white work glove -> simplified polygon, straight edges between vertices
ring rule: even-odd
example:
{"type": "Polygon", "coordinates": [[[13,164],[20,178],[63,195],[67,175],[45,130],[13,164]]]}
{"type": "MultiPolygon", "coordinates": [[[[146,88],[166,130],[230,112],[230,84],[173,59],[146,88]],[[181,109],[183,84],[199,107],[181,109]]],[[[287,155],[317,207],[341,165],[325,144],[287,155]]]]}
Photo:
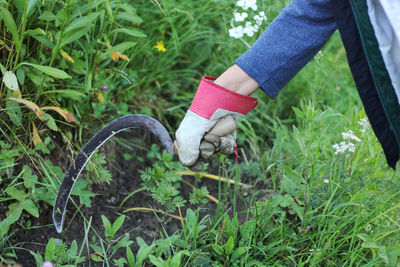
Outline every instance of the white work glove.
{"type": "MultiPolygon", "coordinates": [[[[183,165],[190,167],[194,166],[199,159],[200,153],[200,143],[207,132],[209,132],[220,119],[230,115],[237,121],[241,117],[253,109],[257,104],[257,99],[253,97],[242,95],[218,85],[212,82],[217,78],[211,77],[203,77],[198,88],[190,109],[187,112],[176,133],[176,146],[179,158],[183,165]]],[[[220,139],[218,142],[218,137],[212,136],[207,139],[211,143],[219,146],[214,149],[222,149],[227,153],[232,150],[235,143],[235,133],[226,132],[226,135],[219,135],[220,139]]],[[[210,151],[210,148],[204,148],[203,151],[210,151]]]]}

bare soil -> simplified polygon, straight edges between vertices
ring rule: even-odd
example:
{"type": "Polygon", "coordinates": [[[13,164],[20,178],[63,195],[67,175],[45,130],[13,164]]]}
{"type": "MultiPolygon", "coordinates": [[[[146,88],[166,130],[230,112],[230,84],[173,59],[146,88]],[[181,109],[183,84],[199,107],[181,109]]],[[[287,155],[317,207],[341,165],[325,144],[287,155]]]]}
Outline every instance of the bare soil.
{"type": "MultiPolygon", "coordinates": [[[[118,208],[123,199],[132,192],[142,187],[139,170],[143,170],[153,163],[149,161],[141,162],[134,158],[128,161],[124,159],[123,155],[126,151],[123,147],[112,142],[107,142],[101,150],[106,156],[112,158],[107,167],[112,173],[113,177],[110,184],[92,184],[90,190],[98,195],[92,198],[92,207],[80,206],[79,210],[69,201],[63,232],[59,235],[55,230],[52,220],[52,207],[46,204],[41,207],[40,218],[34,218],[26,214],[20,219],[21,225],[26,225],[25,221],[30,220],[32,225],[29,229],[17,230],[10,240],[12,244],[17,245],[16,252],[18,256],[18,262],[24,266],[36,266],[35,260],[29,251],[38,252],[44,256],[45,246],[50,238],[58,238],[69,245],[75,239],[80,247],[85,235],[84,229],[85,221],[91,219],[91,229],[89,233],[89,242],[96,233],[104,238],[104,228],[100,215],[104,215],[112,222],[122,214],[124,209],[133,207],[162,208],[151,196],[149,192],[143,191],[137,193],[133,196],[119,209],[118,208]]],[[[148,212],[135,211],[126,213],[125,221],[116,236],[128,233],[134,242],[137,236],[143,238],[148,245],[165,231],[170,235],[179,230],[181,226],[180,221],[165,215],[148,212]]],[[[206,185],[211,195],[218,197],[218,181],[203,179],[197,186],[206,185]]],[[[149,148],[151,144],[159,142],[154,137],[147,133],[135,129],[135,135],[143,137],[144,143],[149,148]]],[[[210,202],[202,206],[202,216],[207,214],[214,215],[216,208],[216,204],[210,202]]],[[[181,189],[184,198],[188,200],[189,193],[193,190],[187,185],[183,183],[181,189]]],[[[146,150],[138,150],[136,156],[146,158],[146,150]]],[[[239,201],[238,210],[245,210],[247,205],[243,201],[239,201]]],[[[187,208],[197,209],[197,206],[191,206],[187,201],[187,206],[181,211],[184,217],[187,208]]],[[[194,178],[186,175],[184,179],[196,185],[194,178]]],[[[134,253],[139,249],[135,241],[131,247],[134,253]]],[[[119,138],[133,138],[129,134],[123,133],[119,138]]],[[[246,212],[240,214],[240,221],[246,220],[246,212]]],[[[251,195],[254,191],[250,189],[244,194],[251,195]]],[[[225,208],[229,209],[232,203],[226,203],[225,208]]],[[[143,141],[139,141],[138,147],[143,146],[143,141]]],[[[86,248],[83,254],[89,258],[86,248]]],[[[79,198],[74,198],[75,203],[79,203],[79,198]]],[[[122,257],[126,253],[120,249],[122,257]]],[[[63,166],[64,172],[69,166],[63,166]]],[[[82,264],[83,267],[89,264],[82,264]]],[[[0,205],[0,210],[4,210],[0,205]]],[[[266,185],[258,185],[258,187],[266,185]]]]}

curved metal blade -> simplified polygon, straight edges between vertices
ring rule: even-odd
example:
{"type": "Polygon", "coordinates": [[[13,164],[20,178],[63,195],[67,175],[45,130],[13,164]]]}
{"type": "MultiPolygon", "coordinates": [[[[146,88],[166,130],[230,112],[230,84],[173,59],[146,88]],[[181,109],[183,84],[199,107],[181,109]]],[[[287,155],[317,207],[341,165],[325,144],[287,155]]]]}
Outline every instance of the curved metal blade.
{"type": "Polygon", "coordinates": [[[169,153],[174,154],[173,149],[173,143],[169,133],[163,125],[157,120],[151,117],[144,115],[136,114],[122,117],[111,122],[95,134],[81,150],[68,170],[63,180],[57,195],[53,209],[53,222],[58,233],[61,233],[62,229],[66,207],[73,187],[81,172],[87,162],[96,150],[98,148],[106,141],[115,134],[126,129],[133,128],[143,128],[148,130],[158,137],[160,141],[169,153]]]}

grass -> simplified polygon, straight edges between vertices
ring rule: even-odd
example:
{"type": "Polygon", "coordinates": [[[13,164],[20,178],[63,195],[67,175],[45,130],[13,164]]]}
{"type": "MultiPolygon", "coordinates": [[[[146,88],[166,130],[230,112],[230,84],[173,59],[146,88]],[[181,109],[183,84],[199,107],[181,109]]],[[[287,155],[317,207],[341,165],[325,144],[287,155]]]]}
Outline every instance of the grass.
{"type": "MultiPolygon", "coordinates": [[[[275,100],[271,100],[261,91],[256,92],[260,105],[239,122],[239,161],[236,165],[233,159],[220,155],[218,166],[210,166],[208,175],[216,175],[254,186],[245,188],[218,181],[218,195],[212,196],[218,203],[214,211],[205,210],[204,206],[210,193],[207,188],[195,188],[187,200],[181,186],[183,169],[165,154],[152,147],[146,160],[135,153],[137,147],[115,140],[132,151],[125,158],[146,162],[150,159],[157,160],[158,165],[143,172],[143,190],[148,190],[164,209],[153,213],[171,213],[180,220],[181,228],[172,234],[163,229],[151,244],[120,231],[125,219],[124,215],[113,221],[103,216],[104,233],[94,231],[91,218],[84,217],[79,207],[91,205],[91,183],[108,183],[112,177],[108,166],[113,159],[113,154],[94,156],[85,179],[81,178],[74,191],[77,215],[84,218],[84,239],[71,242],[49,240],[40,251],[32,252],[39,267],[45,259],[61,266],[75,265],[83,261],[111,266],[141,266],[145,263],[162,266],[400,266],[399,175],[387,166],[383,153],[371,129],[360,123],[365,116],[347,65],[344,50],[336,32],[322,51],[289,83],[275,100]],[[332,145],[353,141],[355,152],[336,153],[332,145]],[[342,132],[352,131],[361,141],[343,139],[342,132]],[[246,209],[239,210],[239,203],[246,203],[246,209]],[[140,249],[131,251],[134,243],[140,249]]],[[[8,263],[16,261],[16,251],[25,249],[23,243],[13,244],[10,240],[16,231],[26,230],[51,209],[60,182],[64,174],[65,158],[72,158],[96,129],[115,118],[132,113],[148,114],[158,119],[173,133],[193,98],[193,93],[202,75],[218,75],[247,49],[244,42],[229,37],[228,32],[235,3],[227,1],[143,1],[139,3],[127,1],[86,1],[68,0],[64,2],[1,1],[1,72],[10,71],[16,74],[19,90],[9,90],[2,82],[0,89],[0,209],[0,263],[8,263]],[[162,41],[167,51],[159,51],[153,46],[162,41]]],[[[258,7],[267,13],[266,27],[287,3],[268,0],[258,1],[258,7]]],[[[249,43],[255,42],[255,36],[244,40],[249,43]]]]}

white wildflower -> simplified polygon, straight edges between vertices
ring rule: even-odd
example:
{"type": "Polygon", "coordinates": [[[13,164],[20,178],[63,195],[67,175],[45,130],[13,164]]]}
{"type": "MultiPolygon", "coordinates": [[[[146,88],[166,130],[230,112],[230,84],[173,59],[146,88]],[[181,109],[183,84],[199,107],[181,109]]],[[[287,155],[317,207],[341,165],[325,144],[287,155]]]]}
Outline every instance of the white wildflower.
{"type": "Polygon", "coordinates": [[[362,140],[360,139],[356,136],[355,136],[353,131],[351,130],[350,130],[346,132],[342,132],[342,136],[344,140],[349,139],[359,142],[362,140]]]}
{"type": "Polygon", "coordinates": [[[244,10],[248,10],[250,8],[254,10],[255,12],[257,9],[256,0],[240,0],[235,4],[240,7],[244,9],[244,10]]]}
{"type": "Polygon", "coordinates": [[[241,22],[245,20],[248,16],[249,15],[245,12],[242,13],[236,12],[234,14],[234,20],[237,22],[241,22]]]}
{"type": "Polygon", "coordinates": [[[242,38],[245,33],[244,34],[244,30],[243,26],[239,26],[237,27],[233,27],[233,28],[229,30],[229,35],[232,37],[237,39],[242,38]]]}
{"type": "Polygon", "coordinates": [[[325,179],[322,181],[326,184],[328,184],[330,182],[329,179],[325,179]]]}
{"type": "Polygon", "coordinates": [[[361,119],[358,123],[358,124],[362,126],[361,133],[364,134],[366,130],[370,127],[370,124],[367,118],[365,117],[361,119]]]}
{"type": "Polygon", "coordinates": [[[349,142],[342,141],[340,144],[337,144],[337,143],[332,146],[335,151],[335,155],[339,154],[343,154],[347,151],[354,153],[355,151],[355,145],[353,143],[349,142]]]}
{"type": "Polygon", "coordinates": [[[252,23],[247,21],[245,25],[244,32],[246,34],[250,37],[251,37],[255,34],[254,33],[258,31],[258,26],[256,25],[253,26],[252,23]]]}
{"type": "Polygon", "coordinates": [[[259,14],[254,16],[253,18],[258,26],[260,26],[265,19],[266,21],[266,17],[264,12],[262,10],[259,14]]]}

